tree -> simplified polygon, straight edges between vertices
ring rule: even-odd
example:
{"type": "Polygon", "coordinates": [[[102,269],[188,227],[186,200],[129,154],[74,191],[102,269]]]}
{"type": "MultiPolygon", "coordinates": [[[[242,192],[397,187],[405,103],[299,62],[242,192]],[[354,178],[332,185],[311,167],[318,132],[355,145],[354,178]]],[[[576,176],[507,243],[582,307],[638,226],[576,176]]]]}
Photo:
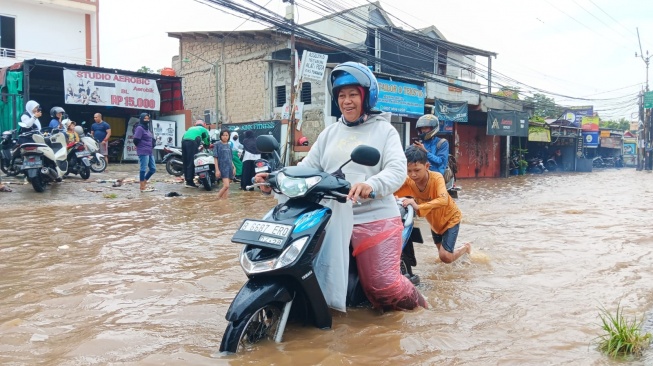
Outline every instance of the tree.
{"type": "Polygon", "coordinates": [[[154,73],[154,70],[146,66],[143,66],[136,70],[136,72],[150,73],[154,73]]]}
{"type": "Polygon", "coordinates": [[[519,95],[520,89],[517,87],[502,86],[500,90],[492,94],[499,96],[516,100],[520,100],[519,95]]]}
{"type": "Polygon", "coordinates": [[[544,118],[550,117],[551,118],[559,118],[564,111],[563,107],[556,105],[555,100],[546,96],[546,95],[538,93],[534,93],[533,97],[526,97],[525,101],[534,105],[534,116],[538,116],[544,118]]]}
{"type": "Polygon", "coordinates": [[[599,127],[609,129],[623,131],[628,131],[630,128],[630,122],[624,118],[619,119],[621,120],[615,121],[610,120],[606,121],[601,120],[599,123],[599,127]]]}

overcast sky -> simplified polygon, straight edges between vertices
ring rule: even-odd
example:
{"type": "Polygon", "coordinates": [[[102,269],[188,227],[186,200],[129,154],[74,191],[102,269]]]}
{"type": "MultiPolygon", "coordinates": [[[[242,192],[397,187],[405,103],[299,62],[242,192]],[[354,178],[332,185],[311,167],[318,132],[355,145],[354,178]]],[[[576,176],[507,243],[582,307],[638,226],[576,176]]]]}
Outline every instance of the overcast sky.
{"type": "MultiPolygon", "coordinates": [[[[638,27],[643,51],[653,53],[653,0],[473,0],[460,1],[442,0],[381,0],[381,5],[391,16],[396,25],[409,29],[434,25],[450,41],[498,53],[498,57],[492,60],[493,70],[501,75],[493,76],[493,81],[508,86],[519,86],[524,97],[542,91],[561,105],[592,105],[602,118],[635,118],[637,93],[646,85],[646,63],[634,53],[640,54],[636,28],[638,27]]],[[[167,36],[167,32],[262,29],[263,25],[243,19],[206,5],[197,0],[177,0],[173,2],[154,0],[102,0],[100,4],[100,24],[101,66],[132,70],[147,66],[154,70],[171,65],[171,58],[178,53],[178,40],[167,36]]],[[[334,8],[353,7],[364,4],[365,0],[295,0],[299,6],[295,19],[301,23],[320,17],[306,8],[314,8],[316,3],[326,3],[334,8]]],[[[252,0],[282,14],[286,5],[280,0],[252,0]]],[[[479,78],[480,83],[486,85],[486,80],[479,78]]]]}

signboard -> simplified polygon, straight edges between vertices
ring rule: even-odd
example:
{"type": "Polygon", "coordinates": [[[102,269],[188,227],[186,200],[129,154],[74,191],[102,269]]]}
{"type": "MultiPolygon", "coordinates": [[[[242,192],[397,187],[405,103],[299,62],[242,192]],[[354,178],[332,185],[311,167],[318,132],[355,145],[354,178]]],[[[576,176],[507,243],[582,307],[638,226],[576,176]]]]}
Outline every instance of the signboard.
{"type": "Polygon", "coordinates": [[[304,50],[302,54],[301,66],[300,73],[300,79],[309,79],[319,81],[321,81],[324,77],[328,56],[329,55],[324,54],[316,53],[304,50]]]}
{"type": "Polygon", "coordinates": [[[581,129],[584,131],[599,131],[599,122],[600,118],[598,116],[596,117],[583,116],[581,119],[581,129]]]}
{"type": "Polygon", "coordinates": [[[135,127],[139,123],[139,119],[135,117],[131,117],[128,122],[123,150],[122,160],[138,160],[138,156],[137,154],[136,147],[133,142],[133,138],[135,127]]]}
{"type": "Polygon", "coordinates": [[[63,69],[63,75],[65,90],[65,104],[110,106],[158,111],[160,107],[160,94],[155,80],[110,73],[63,69]]]}
{"type": "Polygon", "coordinates": [[[623,143],[623,155],[636,155],[637,152],[636,147],[636,143],[634,142],[623,143]]]}
{"type": "Polygon", "coordinates": [[[487,125],[487,135],[512,136],[527,137],[529,133],[528,118],[528,114],[525,112],[498,110],[488,110],[487,125]]]}
{"type": "Polygon", "coordinates": [[[392,113],[396,115],[416,118],[421,117],[424,113],[424,106],[425,90],[424,86],[380,79],[378,79],[379,89],[379,94],[376,106],[379,110],[392,113]]]}
{"type": "Polygon", "coordinates": [[[528,126],[528,141],[547,142],[551,142],[551,138],[550,129],[544,127],[536,126],[528,126]]]}
{"type": "Polygon", "coordinates": [[[163,149],[166,144],[175,145],[176,124],[175,122],[154,120],[152,123],[153,129],[153,133],[156,140],[156,144],[154,148],[158,150],[163,149]]]}
{"type": "Polygon", "coordinates": [[[582,132],[582,137],[583,143],[585,148],[598,148],[599,140],[599,135],[598,131],[591,131],[589,132],[582,132]]]}
{"type": "Polygon", "coordinates": [[[589,117],[593,116],[593,106],[579,106],[575,107],[568,107],[565,111],[563,115],[562,119],[568,121],[570,126],[577,127],[581,127],[581,122],[583,117],[589,117]]]}
{"type": "Polygon", "coordinates": [[[244,131],[252,131],[255,137],[262,135],[273,135],[281,144],[281,121],[277,120],[270,120],[266,121],[257,121],[245,123],[223,124],[221,128],[226,129],[230,132],[238,132],[240,143],[244,138],[244,131]]]}
{"type": "Polygon", "coordinates": [[[644,93],[644,108],[649,109],[649,108],[653,108],[653,91],[649,91],[644,93]]]}
{"type": "Polygon", "coordinates": [[[468,122],[468,106],[466,102],[453,102],[436,99],[435,102],[435,114],[440,121],[461,122],[468,122]]]}
{"type": "Polygon", "coordinates": [[[604,148],[622,149],[622,138],[618,137],[601,137],[600,140],[600,146],[604,148]]]}

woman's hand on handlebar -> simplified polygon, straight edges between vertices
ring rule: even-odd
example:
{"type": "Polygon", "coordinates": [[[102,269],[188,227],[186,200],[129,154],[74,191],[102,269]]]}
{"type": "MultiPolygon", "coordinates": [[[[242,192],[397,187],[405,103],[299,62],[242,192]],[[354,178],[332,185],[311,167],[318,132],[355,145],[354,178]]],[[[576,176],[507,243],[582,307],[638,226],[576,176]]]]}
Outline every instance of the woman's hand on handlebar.
{"type": "MultiPolygon", "coordinates": [[[[269,173],[259,173],[254,176],[253,181],[255,183],[266,183],[267,179],[268,179],[269,173]]],[[[271,193],[272,189],[270,186],[260,185],[262,186],[259,186],[260,190],[264,193],[269,194],[271,193]]]]}
{"type": "Polygon", "coordinates": [[[366,199],[369,198],[374,198],[373,192],[373,188],[369,184],[365,183],[355,183],[351,188],[348,195],[347,199],[354,202],[358,202],[360,198],[366,199]]]}

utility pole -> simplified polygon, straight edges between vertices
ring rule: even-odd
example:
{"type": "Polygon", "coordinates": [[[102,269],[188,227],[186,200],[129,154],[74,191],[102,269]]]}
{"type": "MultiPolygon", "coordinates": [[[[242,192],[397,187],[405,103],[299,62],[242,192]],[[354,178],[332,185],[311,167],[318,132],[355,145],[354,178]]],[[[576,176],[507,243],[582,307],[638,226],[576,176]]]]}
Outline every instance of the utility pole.
{"type": "Polygon", "coordinates": [[[290,64],[291,86],[290,91],[289,114],[288,127],[285,151],[283,159],[286,164],[285,158],[289,159],[287,166],[291,164],[294,158],[295,130],[295,100],[296,96],[295,81],[296,75],[295,68],[296,60],[295,37],[294,6],[294,0],[282,0],[283,3],[288,3],[286,10],[286,14],[285,18],[290,22],[291,26],[290,47],[291,47],[290,58],[290,64]]]}
{"type": "MultiPolygon", "coordinates": [[[[651,150],[650,152],[651,144],[651,140],[650,136],[651,132],[651,113],[650,108],[648,110],[644,109],[643,118],[642,120],[644,129],[643,132],[643,141],[642,154],[643,160],[644,170],[651,170],[651,150]]],[[[649,92],[649,87],[648,74],[650,58],[648,50],[647,50],[645,58],[641,45],[641,42],[639,34],[638,28],[636,28],[640,50],[640,54],[635,53],[635,57],[640,57],[644,62],[646,66],[646,85],[645,92],[649,92]]],[[[646,108],[643,104],[641,108],[646,108]]],[[[644,95],[641,99],[645,99],[644,95]]]]}

